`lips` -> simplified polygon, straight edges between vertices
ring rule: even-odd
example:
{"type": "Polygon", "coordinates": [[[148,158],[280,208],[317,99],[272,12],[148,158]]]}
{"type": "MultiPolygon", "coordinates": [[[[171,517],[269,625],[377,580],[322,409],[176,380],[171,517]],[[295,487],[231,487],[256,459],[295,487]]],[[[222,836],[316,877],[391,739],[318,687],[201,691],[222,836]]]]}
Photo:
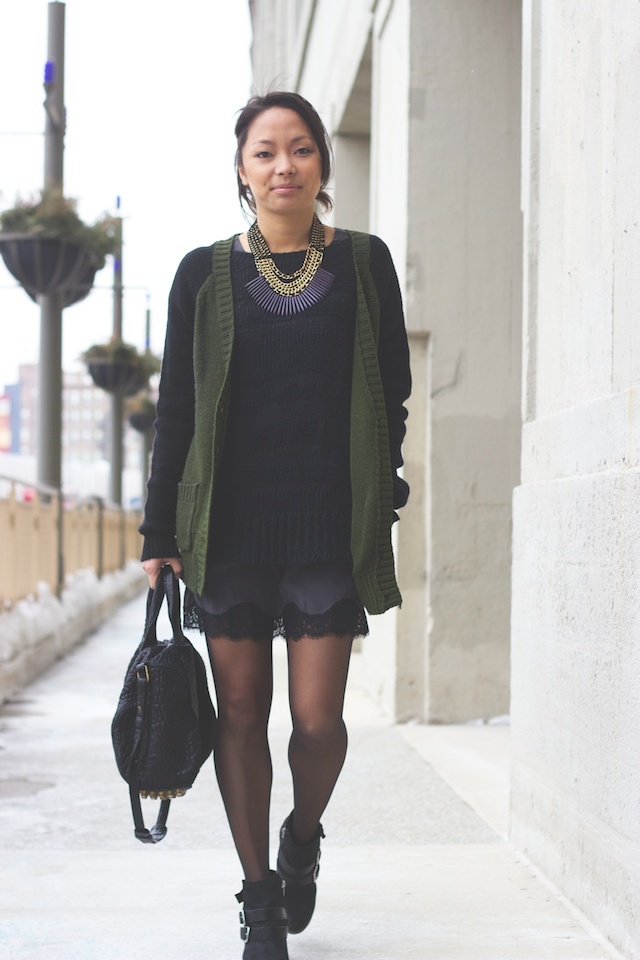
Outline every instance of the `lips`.
{"type": "Polygon", "coordinates": [[[273,188],[273,192],[284,193],[291,193],[296,191],[300,189],[299,185],[292,183],[282,183],[277,185],[273,188]]]}

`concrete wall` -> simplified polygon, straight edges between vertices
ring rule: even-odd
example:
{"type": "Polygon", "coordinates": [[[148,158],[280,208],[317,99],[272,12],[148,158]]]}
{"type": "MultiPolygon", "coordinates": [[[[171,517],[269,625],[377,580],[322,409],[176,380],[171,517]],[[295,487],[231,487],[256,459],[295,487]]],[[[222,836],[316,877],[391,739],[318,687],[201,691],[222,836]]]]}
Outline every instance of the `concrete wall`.
{"type": "MultiPolygon", "coordinates": [[[[371,107],[371,159],[369,231],[382,237],[390,248],[404,295],[406,288],[406,272],[409,199],[408,164],[409,148],[409,110],[410,65],[408,56],[411,0],[378,3],[371,25],[372,42],[371,107]]],[[[403,653],[399,630],[399,612],[394,610],[380,618],[370,618],[371,636],[363,642],[363,658],[373,691],[377,692],[385,711],[395,718],[421,717],[423,686],[422,674],[427,633],[421,631],[408,676],[403,673],[403,653]]],[[[394,547],[404,606],[412,605],[420,621],[428,603],[424,562],[417,547],[418,596],[403,573],[412,575],[414,567],[403,568],[400,558],[407,525],[417,533],[424,520],[424,511],[418,511],[412,494],[410,507],[403,509],[394,533],[394,547]]],[[[404,475],[413,488],[412,467],[416,466],[418,477],[422,478],[425,468],[424,457],[411,458],[407,451],[411,441],[407,438],[404,449],[405,463],[404,475]]],[[[416,423],[411,416],[411,436],[416,423]]],[[[417,410],[418,415],[422,420],[422,410],[417,410]]]]}
{"type": "MultiPolygon", "coordinates": [[[[98,579],[92,569],[79,571],[68,577],[62,596],[59,600],[46,584],[41,584],[37,594],[16,604],[14,608],[0,613],[0,704],[11,697],[45,671],[58,659],[64,656],[106,620],[114,614],[118,607],[144,590],[147,584],[147,579],[138,561],[131,561],[125,568],[98,579]]],[[[140,623],[140,637],[131,636],[131,654],[142,636],[143,624],[140,623]]]]}
{"type": "Polygon", "coordinates": [[[422,716],[434,721],[454,722],[508,712],[511,496],[519,475],[521,311],[521,221],[519,209],[520,83],[520,4],[515,0],[425,0],[411,3],[408,181],[410,185],[407,242],[407,313],[411,334],[429,334],[429,347],[421,346],[416,357],[418,374],[430,365],[425,425],[418,420],[418,444],[424,445],[425,426],[429,451],[427,489],[430,510],[429,557],[430,607],[427,620],[416,619],[411,602],[399,615],[400,642],[409,662],[419,641],[418,631],[430,626],[422,716]]]}
{"type": "Polygon", "coordinates": [[[513,721],[512,838],[629,958],[640,958],[640,442],[640,178],[640,21],[636,0],[563,2],[529,0],[524,4],[523,139],[523,206],[525,217],[525,349],[522,483],[515,494],[513,590],[513,721]]]}
{"type": "Polygon", "coordinates": [[[311,7],[313,0],[302,0],[298,2],[291,0],[249,0],[249,4],[254,37],[251,49],[253,81],[252,86],[254,92],[262,95],[272,87],[284,89],[294,89],[295,81],[292,74],[295,51],[299,44],[304,44],[304,26],[300,21],[304,15],[300,7],[311,7]]]}
{"type": "Polygon", "coordinates": [[[518,477],[519,446],[521,266],[519,199],[520,12],[518,0],[360,0],[317,0],[312,4],[267,0],[254,0],[254,60],[261,65],[263,47],[282,50],[282,37],[296,27],[298,38],[290,42],[284,72],[319,110],[336,143],[335,223],[367,229],[383,237],[391,249],[404,293],[414,379],[404,470],[413,492],[396,531],[398,567],[404,602],[401,610],[372,621],[372,637],[362,645],[373,688],[393,717],[451,721],[502,714],[508,711],[511,494],[518,477]],[[279,40],[273,38],[274,22],[288,16],[279,40]]]}
{"type": "Polygon", "coordinates": [[[339,224],[345,228],[368,231],[369,225],[370,138],[366,135],[336,135],[333,139],[333,145],[335,161],[335,176],[331,187],[336,209],[339,214],[339,224]]]}
{"type": "Polygon", "coordinates": [[[416,717],[444,723],[508,713],[511,495],[519,474],[521,257],[519,200],[520,10],[515,0],[488,0],[451,4],[443,0],[377,3],[372,24],[373,49],[370,230],[384,237],[393,252],[405,298],[414,383],[405,453],[405,474],[413,492],[398,526],[398,572],[405,602],[393,622],[373,623],[372,638],[364,644],[364,657],[382,699],[398,720],[416,717]],[[393,644],[393,653],[381,652],[384,645],[393,644]]]}

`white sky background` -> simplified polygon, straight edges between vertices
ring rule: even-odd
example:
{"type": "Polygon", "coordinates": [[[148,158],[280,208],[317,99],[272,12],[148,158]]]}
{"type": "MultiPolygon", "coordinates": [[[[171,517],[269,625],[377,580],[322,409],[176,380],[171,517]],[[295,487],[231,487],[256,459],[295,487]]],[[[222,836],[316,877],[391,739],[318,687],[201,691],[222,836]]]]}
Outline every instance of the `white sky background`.
{"type": "MultiPolygon", "coordinates": [[[[168,292],[178,263],[187,251],[246,228],[239,206],[233,167],[235,114],[250,96],[250,26],[247,0],[180,0],[171,4],[148,0],[66,0],[65,100],[67,112],[64,177],[64,195],[78,199],[80,216],[90,223],[105,211],[114,212],[116,196],[121,195],[124,221],[123,279],[124,283],[123,340],[144,347],[146,293],[150,293],[152,350],[162,352],[168,292]]],[[[47,0],[0,0],[0,35],[3,39],[0,61],[0,210],[13,205],[17,195],[28,198],[42,187],[44,155],[43,73],[47,54],[47,0]],[[38,135],[5,135],[22,130],[38,135]]],[[[15,282],[0,258],[0,387],[16,381],[19,362],[38,362],[40,309],[15,282]]],[[[87,299],[63,311],[63,367],[79,367],[78,354],[91,344],[107,340],[112,332],[111,257],[87,299]]]]}

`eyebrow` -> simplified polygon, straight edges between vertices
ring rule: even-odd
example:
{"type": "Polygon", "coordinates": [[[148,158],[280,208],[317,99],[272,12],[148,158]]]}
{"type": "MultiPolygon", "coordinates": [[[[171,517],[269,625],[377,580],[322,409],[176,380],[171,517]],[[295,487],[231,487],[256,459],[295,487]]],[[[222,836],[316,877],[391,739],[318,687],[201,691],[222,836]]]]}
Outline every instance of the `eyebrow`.
{"type": "MultiPolygon", "coordinates": [[[[313,139],[309,134],[304,134],[294,138],[289,142],[296,143],[300,141],[306,139],[311,140],[313,139]]],[[[274,142],[268,139],[258,139],[260,140],[253,141],[252,145],[264,144],[265,145],[273,145],[274,142]]]]}

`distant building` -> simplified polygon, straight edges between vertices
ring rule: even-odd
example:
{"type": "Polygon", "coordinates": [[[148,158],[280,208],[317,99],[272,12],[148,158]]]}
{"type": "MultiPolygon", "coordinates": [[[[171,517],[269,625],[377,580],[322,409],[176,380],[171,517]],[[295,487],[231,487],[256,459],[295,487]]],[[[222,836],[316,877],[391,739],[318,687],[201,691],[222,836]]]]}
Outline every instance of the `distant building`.
{"type": "Polygon", "coordinates": [[[5,394],[9,403],[9,419],[10,445],[7,452],[18,454],[20,451],[19,445],[20,423],[20,394],[21,388],[19,383],[17,384],[7,385],[5,388],[5,394]]]}
{"type": "Polygon", "coordinates": [[[37,450],[38,436],[37,432],[38,416],[38,367],[34,364],[21,364],[18,370],[19,376],[16,393],[17,401],[17,424],[17,433],[12,446],[14,452],[27,456],[35,455],[37,450]]]}
{"type": "Polygon", "coordinates": [[[11,448],[11,399],[7,393],[0,395],[0,452],[10,452],[11,448]]]}
{"type": "Polygon", "coordinates": [[[111,396],[95,386],[90,377],[84,370],[63,372],[62,453],[64,459],[83,462],[90,462],[97,459],[108,459],[108,430],[111,396]]]}
{"type": "MultiPolygon", "coordinates": [[[[66,462],[87,463],[109,458],[111,396],[94,385],[89,375],[83,370],[63,371],[62,434],[62,456],[66,462]]],[[[25,456],[37,456],[38,442],[38,365],[22,363],[19,367],[19,379],[17,384],[7,386],[5,390],[6,409],[4,415],[0,411],[0,449],[25,456]]],[[[139,466],[139,436],[125,424],[124,440],[125,454],[125,466],[139,466]]]]}

